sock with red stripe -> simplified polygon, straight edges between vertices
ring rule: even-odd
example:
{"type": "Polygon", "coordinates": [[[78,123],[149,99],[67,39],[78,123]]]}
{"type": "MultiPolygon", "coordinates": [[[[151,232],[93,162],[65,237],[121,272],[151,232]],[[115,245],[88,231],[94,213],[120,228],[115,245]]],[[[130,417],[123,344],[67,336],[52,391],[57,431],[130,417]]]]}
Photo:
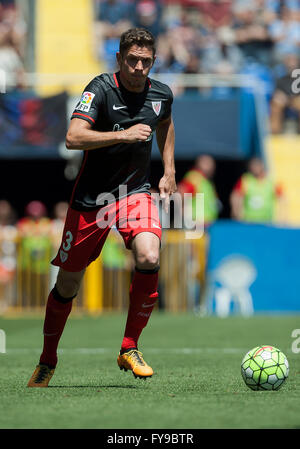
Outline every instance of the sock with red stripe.
{"type": "Polygon", "coordinates": [[[136,269],[130,288],[130,301],[127,319],[124,336],[121,347],[121,353],[133,348],[137,348],[138,340],[143,329],[147,324],[153,309],[158,299],[157,286],[158,288],[158,275],[159,267],[153,270],[142,270],[136,269]]]}
{"type": "Polygon", "coordinates": [[[72,301],[76,295],[71,298],[64,298],[60,295],[55,286],[50,293],[48,299],[46,309],[43,332],[44,332],[44,342],[43,351],[40,358],[40,363],[45,364],[52,368],[55,368],[57,361],[57,348],[68,317],[72,308],[72,301]]]}

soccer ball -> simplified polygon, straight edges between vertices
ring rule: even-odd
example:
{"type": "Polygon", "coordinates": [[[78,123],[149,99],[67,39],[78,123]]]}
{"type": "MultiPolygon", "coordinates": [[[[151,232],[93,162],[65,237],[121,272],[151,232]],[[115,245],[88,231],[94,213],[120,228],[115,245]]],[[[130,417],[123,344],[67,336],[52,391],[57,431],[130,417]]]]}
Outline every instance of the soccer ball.
{"type": "Polygon", "coordinates": [[[266,345],[262,345],[254,348],[248,352],[242,360],[241,369],[242,376],[247,386],[253,390],[278,390],[283,384],[287,378],[289,373],[289,365],[286,356],[278,349],[272,346],[266,345]]]}

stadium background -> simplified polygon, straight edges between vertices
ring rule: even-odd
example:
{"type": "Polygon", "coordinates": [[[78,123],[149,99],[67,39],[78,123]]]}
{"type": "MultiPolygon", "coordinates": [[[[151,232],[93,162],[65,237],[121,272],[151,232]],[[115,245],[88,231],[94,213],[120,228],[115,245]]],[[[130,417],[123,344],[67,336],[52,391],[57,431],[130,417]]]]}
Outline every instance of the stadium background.
{"type": "MultiPolygon", "coordinates": [[[[158,39],[158,56],[152,75],[168,83],[174,91],[174,118],[176,130],[176,176],[179,183],[199,154],[210,154],[216,161],[214,180],[221,205],[218,219],[201,240],[186,241],[184,230],[164,230],[161,267],[160,308],[172,311],[189,310],[202,314],[254,313],[251,308],[245,312],[239,301],[249,294],[255,311],[299,311],[297,270],[299,266],[298,254],[300,217],[300,179],[298,175],[300,160],[299,120],[296,110],[287,109],[281,130],[273,133],[270,125],[271,103],[278,79],[287,73],[285,58],[289,55],[299,56],[299,1],[258,0],[249,4],[241,0],[215,2],[191,0],[99,1],[1,0],[1,27],[0,68],[6,72],[6,93],[0,93],[0,156],[1,160],[0,197],[13,207],[12,215],[8,219],[3,205],[0,240],[1,244],[0,303],[2,313],[40,309],[45,303],[48,291],[55,277],[55,271],[47,265],[59,242],[62,220],[54,215],[54,207],[60,202],[67,202],[80,164],[80,154],[65,149],[64,140],[70,114],[84,87],[95,74],[115,68],[115,54],[120,31],[130,25],[147,26],[158,39]],[[269,173],[282,187],[286,202],[285,215],[269,223],[248,224],[232,221],[229,196],[238,179],[246,169],[246,163],[254,155],[264,159],[269,173]],[[35,243],[34,236],[26,240],[22,226],[27,204],[34,199],[44,204],[45,225],[35,243]],[[199,310],[199,300],[204,278],[208,281],[208,292],[203,309],[199,310]],[[233,280],[238,266],[242,266],[240,275],[246,279],[237,292],[233,280]],[[216,298],[228,303],[224,310],[215,305],[216,298]],[[254,38],[250,28],[255,26],[258,34],[263,30],[262,37],[254,38]],[[223,278],[220,269],[224,266],[226,271],[223,278]],[[241,37],[238,32],[250,35],[241,37]]],[[[127,290],[132,268],[130,257],[121,247],[118,238],[113,232],[103,256],[89,268],[77,305],[79,309],[92,311],[123,310],[127,305],[127,290]]],[[[153,188],[157,188],[162,169],[157,148],[154,143],[151,179],[153,188]]]]}

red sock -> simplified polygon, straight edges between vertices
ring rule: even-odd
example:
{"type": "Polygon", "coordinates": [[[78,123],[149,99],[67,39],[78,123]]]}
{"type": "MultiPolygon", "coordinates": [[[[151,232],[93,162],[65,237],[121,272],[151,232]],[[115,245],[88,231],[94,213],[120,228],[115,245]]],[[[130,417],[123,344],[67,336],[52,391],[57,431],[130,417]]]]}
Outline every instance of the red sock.
{"type": "Polygon", "coordinates": [[[65,326],[65,324],[70,313],[72,308],[72,299],[65,303],[56,300],[54,296],[57,291],[55,287],[50,293],[48,299],[46,308],[46,312],[43,331],[44,333],[44,342],[43,351],[40,358],[40,362],[52,366],[50,367],[55,367],[57,363],[57,349],[59,341],[65,326]]]}
{"type": "Polygon", "coordinates": [[[135,273],[130,288],[130,302],[124,336],[121,347],[121,352],[130,348],[137,348],[138,339],[144,327],[146,326],[158,298],[157,288],[158,284],[158,272],[153,272],[149,270],[149,273],[135,271],[135,273]]]}

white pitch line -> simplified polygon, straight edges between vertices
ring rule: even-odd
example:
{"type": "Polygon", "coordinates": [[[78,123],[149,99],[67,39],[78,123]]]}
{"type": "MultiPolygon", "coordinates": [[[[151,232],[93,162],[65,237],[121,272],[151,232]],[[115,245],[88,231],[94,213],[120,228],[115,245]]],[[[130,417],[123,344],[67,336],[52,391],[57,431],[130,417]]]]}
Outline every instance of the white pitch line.
{"type": "MultiPolygon", "coordinates": [[[[243,353],[247,351],[245,348],[148,348],[145,350],[147,353],[160,354],[182,354],[189,355],[211,353],[243,353]]],[[[94,355],[115,352],[115,348],[62,348],[58,349],[58,353],[63,354],[71,354],[94,355]]],[[[7,348],[6,354],[21,354],[40,353],[42,348],[7,348]]]]}

